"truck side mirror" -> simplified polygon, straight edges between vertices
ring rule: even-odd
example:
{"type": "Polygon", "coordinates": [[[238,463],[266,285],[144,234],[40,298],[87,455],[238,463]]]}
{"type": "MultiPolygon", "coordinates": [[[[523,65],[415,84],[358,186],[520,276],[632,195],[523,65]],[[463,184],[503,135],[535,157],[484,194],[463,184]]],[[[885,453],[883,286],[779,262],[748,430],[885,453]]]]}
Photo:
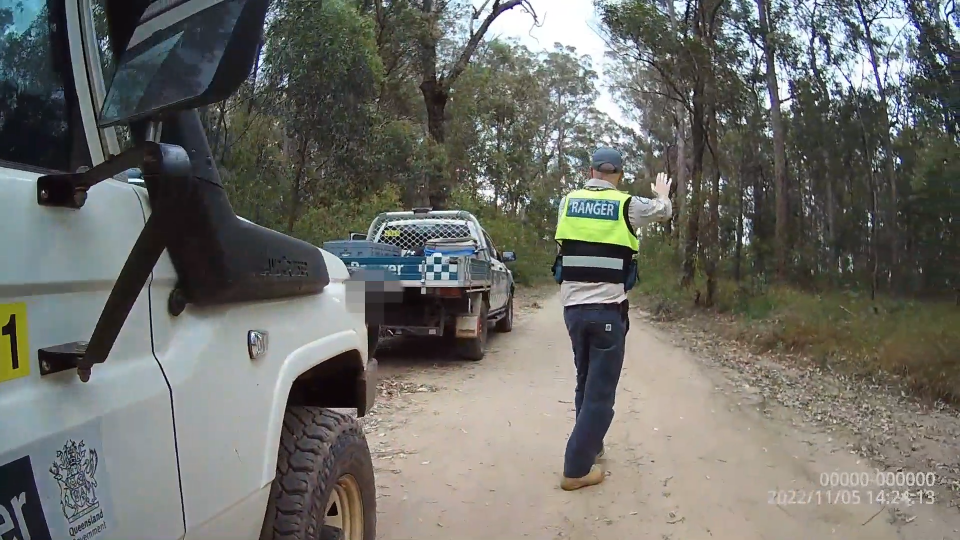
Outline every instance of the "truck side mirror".
{"type": "Polygon", "coordinates": [[[233,94],[249,76],[257,53],[270,0],[180,0],[150,3],[121,54],[102,108],[98,124],[102,127],[128,123],[169,111],[193,109],[223,100],[233,94]]]}
{"type": "Polygon", "coordinates": [[[513,262],[517,260],[516,253],[511,251],[507,251],[502,253],[502,259],[501,257],[502,262],[513,262]]]}
{"type": "Polygon", "coordinates": [[[366,240],[367,238],[367,233],[351,232],[349,236],[350,241],[361,240],[366,240]]]}

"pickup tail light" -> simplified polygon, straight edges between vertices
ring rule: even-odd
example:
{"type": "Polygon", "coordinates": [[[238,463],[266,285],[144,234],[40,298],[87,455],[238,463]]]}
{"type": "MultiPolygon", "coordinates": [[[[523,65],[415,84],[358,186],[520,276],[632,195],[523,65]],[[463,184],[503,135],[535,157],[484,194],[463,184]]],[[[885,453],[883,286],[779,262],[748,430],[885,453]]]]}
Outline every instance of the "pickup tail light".
{"type": "Polygon", "coordinates": [[[436,294],[441,297],[450,298],[458,298],[462,296],[462,291],[457,288],[436,288],[436,294]]]}

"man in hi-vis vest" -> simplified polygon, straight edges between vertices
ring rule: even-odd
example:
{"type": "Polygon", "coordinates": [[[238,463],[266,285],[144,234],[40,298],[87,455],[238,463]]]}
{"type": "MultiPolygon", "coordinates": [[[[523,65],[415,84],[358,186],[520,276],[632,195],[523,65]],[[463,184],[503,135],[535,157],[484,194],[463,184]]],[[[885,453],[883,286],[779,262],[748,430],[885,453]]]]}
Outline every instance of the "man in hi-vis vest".
{"type": "Polygon", "coordinates": [[[633,287],[637,278],[636,255],[639,245],[636,230],[643,225],[671,218],[672,206],[668,197],[671,183],[664,173],[658,174],[653,189],[657,197],[653,199],[629,195],[616,189],[623,176],[622,155],[614,148],[599,148],[592,156],[591,177],[584,188],[571,192],[561,201],[555,238],[560,245],[553,276],[560,283],[565,322],[572,342],[577,376],[575,395],[576,422],[566,447],[562,488],[567,491],[601,483],[605,474],[595,462],[604,454],[603,440],[612,421],[615,394],[624,358],[625,336],[629,326],[626,291],[633,287]]]}

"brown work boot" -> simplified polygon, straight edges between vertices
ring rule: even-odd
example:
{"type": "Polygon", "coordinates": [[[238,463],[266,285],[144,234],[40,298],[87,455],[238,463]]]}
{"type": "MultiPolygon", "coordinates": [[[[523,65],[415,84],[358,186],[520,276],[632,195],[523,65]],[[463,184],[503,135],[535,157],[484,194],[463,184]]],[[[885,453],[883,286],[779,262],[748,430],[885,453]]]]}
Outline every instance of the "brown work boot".
{"type": "Polygon", "coordinates": [[[599,484],[604,481],[605,475],[601,468],[597,465],[593,465],[587,475],[579,478],[569,478],[564,476],[560,484],[562,489],[566,491],[571,491],[599,484]]]}

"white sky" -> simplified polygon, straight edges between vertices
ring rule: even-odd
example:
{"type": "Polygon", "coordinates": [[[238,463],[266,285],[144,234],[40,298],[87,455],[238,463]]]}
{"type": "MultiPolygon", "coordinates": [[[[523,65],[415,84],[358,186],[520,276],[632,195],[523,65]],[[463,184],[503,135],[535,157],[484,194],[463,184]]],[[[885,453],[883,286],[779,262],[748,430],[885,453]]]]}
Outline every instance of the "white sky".
{"type": "MultiPolygon", "coordinates": [[[[593,68],[600,76],[600,97],[596,105],[598,109],[606,113],[619,122],[625,123],[623,115],[605,87],[607,78],[603,74],[605,45],[603,41],[592,28],[599,28],[599,21],[595,13],[592,0],[532,0],[531,2],[542,24],[540,27],[533,27],[532,18],[517,7],[500,16],[491,27],[487,39],[514,37],[533,51],[552,50],[556,42],[575,47],[579,55],[589,55],[593,60],[593,68]]],[[[483,3],[479,0],[474,0],[475,6],[483,3]]]]}

